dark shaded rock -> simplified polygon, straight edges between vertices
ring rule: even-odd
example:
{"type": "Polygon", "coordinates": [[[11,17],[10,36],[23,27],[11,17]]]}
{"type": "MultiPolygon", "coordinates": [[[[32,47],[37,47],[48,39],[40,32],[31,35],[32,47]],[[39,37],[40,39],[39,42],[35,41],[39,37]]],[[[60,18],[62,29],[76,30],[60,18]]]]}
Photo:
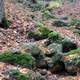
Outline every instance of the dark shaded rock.
{"type": "Polygon", "coordinates": [[[36,60],[36,67],[42,69],[48,69],[48,65],[46,61],[47,60],[36,60]]]}
{"type": "Polygon", "coordinates": [[[71,50],[77,49],[77,44],[73,42],[64,40],[62,43],[62,47],[63,51],[61,52],[69,52],[71,50]]]}
{"type": "Polygon", "coordinates": [[[51,72],[53,73],[57,73],[65,71],[65,66],[63,62],[61,61],[57,61],[50,69],[51,72]]]}

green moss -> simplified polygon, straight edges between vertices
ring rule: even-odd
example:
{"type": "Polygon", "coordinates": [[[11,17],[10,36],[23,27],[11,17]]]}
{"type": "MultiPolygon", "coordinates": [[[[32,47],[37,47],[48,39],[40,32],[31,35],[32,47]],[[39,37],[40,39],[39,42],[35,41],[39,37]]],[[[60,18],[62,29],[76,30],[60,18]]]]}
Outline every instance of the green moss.
{"type": "Polygon", "coordinates": [[[31,38],[36,39],[34,40],[39,40],[47,38],[49,33],[50,33],[50,30],[48,28],[44,27],[39,27],[38,26],[37,31],[33,32],[29,32],[28,36],[31,38]]]}
{"type": "Polygon", "coordinates": [[[1,54],[0,55],[0,60],[1,62],[5,62],[17,65],[20,65],[24,67],[32,68],[33,66],[33,59],[30,53],[25,53],[27,54],[24,53],[20,54],[16,54],[10,51],[7,51],[1,54]]]}
{"type": "Polygon", "coordinates": [[[44,36],[49,36],[47,35],[51,32],[50,31],[48,28],[44,27],[40,27],[39,30],[42,34],[44,36]]]}
{"type": "Polygon", "coordinates": [[[78,49],[72,50],[65,55],[71,55],[78,54],[79,56],[80,52],[80,48],[76,48],[78,49]]]}
{"type": "Polygon", "coordinates": [[[74,50],[72,50],[64,55],[66,57],[70,59],[64,61],[65,65],[70,66],[74,66],[80,68],[80,48],[74,50]]]}
{"type": "Polygon", "coordinates": [[[59,39],[59,34],[56,32],[51,32],[51,34],[50,32],[48,36],[49,40],[50,40],[54,41],[59,39]]]}

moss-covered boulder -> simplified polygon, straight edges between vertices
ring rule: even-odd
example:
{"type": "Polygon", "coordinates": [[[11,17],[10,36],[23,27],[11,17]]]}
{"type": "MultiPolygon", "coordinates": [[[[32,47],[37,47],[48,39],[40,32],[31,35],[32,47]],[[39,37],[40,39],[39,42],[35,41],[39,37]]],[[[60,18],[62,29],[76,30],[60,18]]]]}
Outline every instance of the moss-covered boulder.
{"type": "Polygon", "coordinates": [[[72,50],[64,55],[64,61],[65,67],[68,73],[69,72],[70,74],[77,73],[75,72],[80,71],[80,48],[74,50],[72,50]]]}

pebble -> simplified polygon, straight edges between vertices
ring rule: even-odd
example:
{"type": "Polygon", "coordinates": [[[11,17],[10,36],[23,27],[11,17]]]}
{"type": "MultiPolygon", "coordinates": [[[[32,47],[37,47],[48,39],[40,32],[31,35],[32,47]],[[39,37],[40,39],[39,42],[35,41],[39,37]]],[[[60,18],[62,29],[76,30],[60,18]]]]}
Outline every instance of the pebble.
{"type": "Polygon", "coordinates": [[[46,75],[47,74],[47,70],[45,69],[39,71],[41,75],[46,75]]]}

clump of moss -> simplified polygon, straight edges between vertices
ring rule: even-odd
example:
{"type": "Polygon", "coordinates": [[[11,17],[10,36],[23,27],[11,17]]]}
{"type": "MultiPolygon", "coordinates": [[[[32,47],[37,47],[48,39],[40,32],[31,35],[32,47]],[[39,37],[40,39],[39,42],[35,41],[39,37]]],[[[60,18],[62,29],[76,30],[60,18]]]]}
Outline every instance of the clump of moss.
{"type": "Polygon", "coordinates": [[[25,67],[32,68],[33,66],[33,58],[30,53],[24,53],[16,54],[10,51],[7,51],[1,54],[0,55],[0,61],[2,62],[6,62],[12,64],[19,65],[25,67]]]}
{"type": "Polygon", "coordinates": [[[50,40],[54,41],[59,39],[59,33],[55,32],[51,32],[51,34],[50,32],[48,36],[49,40],[50,40]]]}

